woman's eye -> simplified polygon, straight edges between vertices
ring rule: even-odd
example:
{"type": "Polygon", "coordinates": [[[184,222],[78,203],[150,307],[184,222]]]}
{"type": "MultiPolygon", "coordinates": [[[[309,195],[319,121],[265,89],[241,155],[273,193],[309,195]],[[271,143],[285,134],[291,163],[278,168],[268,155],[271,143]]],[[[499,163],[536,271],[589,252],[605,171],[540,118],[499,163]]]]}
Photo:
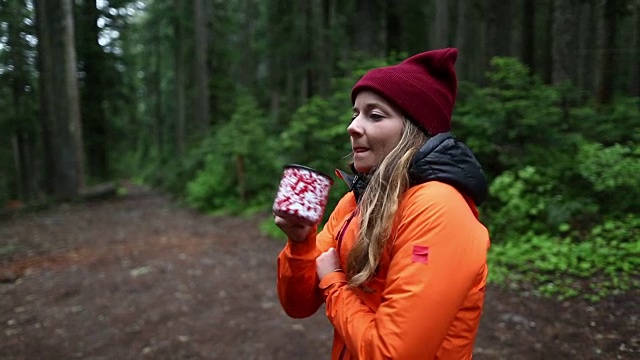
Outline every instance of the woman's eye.
{"type": "Polygon", "coordinates": [[[383,119],[385,117],[381,114],[375,113],[371,113],[370,116],[371,119],[375,121],[378,121],[383,119]]]}

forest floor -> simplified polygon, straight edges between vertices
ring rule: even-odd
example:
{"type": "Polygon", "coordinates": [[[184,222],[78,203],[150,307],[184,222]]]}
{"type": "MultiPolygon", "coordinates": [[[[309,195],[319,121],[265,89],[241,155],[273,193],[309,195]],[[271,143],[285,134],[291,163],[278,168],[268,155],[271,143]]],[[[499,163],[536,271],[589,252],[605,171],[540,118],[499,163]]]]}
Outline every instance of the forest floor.
{"type": "MultiPolygon", "coordinates": [[[[321,310],[311,318],[300,320],[288,318],[280,308],[275,290],[276,257],[284,242],[261,235],[257,228],[261,217],[243,218],[206,216],[180,207],[165,196],[142,188],[131,186],[127,195],[102,201],[63,204],[37,211],[19,211],[0,217],[0,360],[97,359],[275,359],[329,359],[332,330],[321,310]]],[[[640,293],[636,290],[623,296],[612,297],[595,304],[577,298],[561,302],[489,285],[481,325],[475,347],[473,359],[640,359],[640,293]]]]}

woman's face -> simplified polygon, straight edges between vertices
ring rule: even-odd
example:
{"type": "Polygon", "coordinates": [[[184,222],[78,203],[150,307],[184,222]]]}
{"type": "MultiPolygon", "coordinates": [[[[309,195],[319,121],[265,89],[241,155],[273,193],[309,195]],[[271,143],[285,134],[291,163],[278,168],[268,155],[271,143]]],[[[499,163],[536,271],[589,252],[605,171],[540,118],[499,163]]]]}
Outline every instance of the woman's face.
{"type": "Polygon", "coordinates": [[[352,148],[354,165],[358,172],[367,173],[374,169],[399,142],[403,131],[404,118],[400,111],[374,92],[368,91],[361,91],[357,96],[354,103],[352,121],[347,129],[350,136],[352,148]]]}

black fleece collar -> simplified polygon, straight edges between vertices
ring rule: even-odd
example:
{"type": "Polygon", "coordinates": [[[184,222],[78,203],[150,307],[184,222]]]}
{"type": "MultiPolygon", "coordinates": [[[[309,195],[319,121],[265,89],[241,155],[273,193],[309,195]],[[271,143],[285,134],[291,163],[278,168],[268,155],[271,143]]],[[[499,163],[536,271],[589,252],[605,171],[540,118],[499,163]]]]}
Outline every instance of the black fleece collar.
{"type": "Polygon", "coordinates": [[[487,181],[481,166],[470,149],[462,142],[456,139],[450,132],[438,134],[428,139],[413,157],[409,170],[411,186],[431,181],[441,181],[454,187],[464,195],[472,199],[477,206],[485,201],[488,193],[487,181]]]}
{"type": "Polygon", "coordinates": [[[368,179],[365,174],[359,173],[355,170],[354,164],[350,164],[351,174],[341,170],[337,169],[338,176],[346,182],[349,187],[349,191],[353,191],[357,202],[359,202],[363,195],[365,191],[368,184],[368,179]]]}
{"type": "MultiPolygon", "coordinates": [[[[450,132],[438,134],[428,139],[416,153],[410,163],[409,171],[410,187],[430,181],[439,181],[453,186],[464,195],[472,199],[476,205],[482,204],[486,199],[488,192],[488,187],[486,178],[480,164],[471,151],[464,143],[456,139],[450,132]]],[[[357,173],[352,163],[351,170],[352,175],[344,171],[338,170],[339,175],[349,186],[350,191],[353,191],[358,203],[367,187],[367,177],[363,174],[357,173]]]]}

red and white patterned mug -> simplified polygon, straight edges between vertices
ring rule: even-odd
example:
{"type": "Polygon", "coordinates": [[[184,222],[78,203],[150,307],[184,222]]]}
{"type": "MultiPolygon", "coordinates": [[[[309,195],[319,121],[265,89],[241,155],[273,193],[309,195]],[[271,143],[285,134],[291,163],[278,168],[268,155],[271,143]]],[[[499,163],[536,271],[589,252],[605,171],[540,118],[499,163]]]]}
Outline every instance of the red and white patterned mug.
{"type": "Polygon", "coordinates": [[[309,225],[314,225],[321,222],[327,204],[330,188],[334,181],[327,175],[306,166],[292,164],[284,166],[284,171],[273,206],[273,210],[274,214],[288,220],[309,225]]]}

